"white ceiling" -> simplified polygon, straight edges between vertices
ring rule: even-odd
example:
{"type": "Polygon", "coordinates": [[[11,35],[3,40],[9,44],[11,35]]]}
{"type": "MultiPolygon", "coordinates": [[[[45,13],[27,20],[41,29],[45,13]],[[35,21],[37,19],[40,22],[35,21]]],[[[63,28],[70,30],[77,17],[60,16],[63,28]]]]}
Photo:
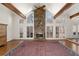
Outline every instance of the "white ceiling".
{"type": "Polygon", "coordinates": [[[67,3],[13,3],[14,6],[18,9],[24,14],[26,14],[30,12],[30,11],[34,9],[34,6],[40,6],[45,5],[46,7],[45,8],[49,10],[51,13],[52,11],[53,16],[54,15],[67,3]]]}

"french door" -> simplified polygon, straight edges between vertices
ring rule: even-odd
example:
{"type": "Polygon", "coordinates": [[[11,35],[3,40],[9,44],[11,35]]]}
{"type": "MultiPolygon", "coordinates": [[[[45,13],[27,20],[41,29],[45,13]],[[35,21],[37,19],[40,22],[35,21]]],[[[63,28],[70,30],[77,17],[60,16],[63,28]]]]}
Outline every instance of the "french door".
{"type": "Polygon", "coordinates": [[[27,26],[27,38],[33,38],[33,26],[27,26]]]}
{"type": "Polygon", "coordinates": [[[45,35],[46,39],[52,39],[53,37],[53,26],[46,26],[46,33],[45,31],[46,37],[45,35]]]}
{"type": "Polygon", "coordinates": [[[46,39],[64,39],[65,37],[65,30],[64,26],[55,25],[57,26],[54,25],[52,26],[46,26],[46,33],[45,31],[46,35],[46,39]]]}

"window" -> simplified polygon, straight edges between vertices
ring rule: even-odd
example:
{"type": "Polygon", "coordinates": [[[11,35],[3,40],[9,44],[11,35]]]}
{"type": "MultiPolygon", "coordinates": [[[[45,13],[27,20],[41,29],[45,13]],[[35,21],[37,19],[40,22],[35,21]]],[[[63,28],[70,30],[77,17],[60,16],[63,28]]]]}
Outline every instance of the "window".
{"type": "Polygon", "coordinates": [[[56,26],[56,38],[59,38],[59,26],[56,26]]]}
{"type": "Polygon", "coordinates": [[[27,18],[27,24],[33,24],[33,18],[34,14],[32,12],[27,18]]]}
{"type": "Polygon", "coordinates": [[[27,22],[26,29],[26,35],[27,33],[26,37],[29,38],[33,38],[34,30],[33,32],[34,26],[34,15],[33,11],[31,11],[27,18],[27,22]]]}
{"type": "Polygon", "coordinates": [[[20,38],[23,38],[23,29],[20,28],[20,38]]]}
{"type": "Polygon", "coordinates": [[[59,26],[59,37],[61,38],[65,38],[65,30],[64,26],[59,26]]]}
{"type": "Polygon", "coordinates": [[[20,19],[19,23],[22,24],[23,24],[24,20],[22,19],[20,19]]]}
{"type": "Polygon", "coordinates": [[[33,27],[31,26],[27,26],[27,38],[32,38],[33,36],[33,27]]]}
{"type": "Polygon", "coordinates": [[[78,26],[78,36],[79,34],[79,24],[78,26]]]}
{"type": "Polygon", "coordinates": [[[47,38],[53,38],[53,26],[47,26],[47,38]]]}
{"type": "Polygon", "coordinates": [[[20,25],[20,38],[23,38],[23,21],[24,23],[23,19],[20,19],[19,23],[20,25]]]}
{"type": "Polygon", "coordinates": [[[73,31],[73,35],[76,35],[76,29],[77,29],[75,25],[74,24],[72,31],[73,31]]]}
{"type": "Polygon", "coordinates": [[[53,22],[53,15],[50,11],[46,10],[46,24],[49,24],[53,22]]]}
{"type": "Polygon", "coordinates": [[[46,19],[45,17],[46,23],[46,38],[53,38],[53,15],[50,11],[46,10],[46,17],[45,15],[46,19]]]}

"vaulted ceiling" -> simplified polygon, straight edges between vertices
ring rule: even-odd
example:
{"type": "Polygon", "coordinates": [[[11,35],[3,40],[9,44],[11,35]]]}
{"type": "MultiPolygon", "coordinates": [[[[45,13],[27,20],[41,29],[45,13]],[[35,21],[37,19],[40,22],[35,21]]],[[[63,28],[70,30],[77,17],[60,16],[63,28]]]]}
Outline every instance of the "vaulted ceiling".
{"type": "Polygon", "coordinates": [[[26,14],[30,11],[34,9],[35,7],[36,5],[36,7],[44,5],[46,6],[46,10],[47,8],[51,13],[52,11],[53,16],[54,15],[61,9],[62,9],[62,7],[67,3],[13,3],[14,6],[24,14],[26,14]]]}
{"type": "MultiPolygon", "coordinates": [[[[62,14],[63,12],[67,10],[71,7],[73,7],[71,6],[75,3],[2,3],[3,5],[10,9],[23,18],[26,18],[26,16],[30,11],[35,9],[36,7],[40,7],[44,5],[46,6],[45,9],[48,10],[53,14],[54,18],[56,18],[62,14]]],[[[69,13],[69,12],[68,11],[68,13],[69,13]]]]}

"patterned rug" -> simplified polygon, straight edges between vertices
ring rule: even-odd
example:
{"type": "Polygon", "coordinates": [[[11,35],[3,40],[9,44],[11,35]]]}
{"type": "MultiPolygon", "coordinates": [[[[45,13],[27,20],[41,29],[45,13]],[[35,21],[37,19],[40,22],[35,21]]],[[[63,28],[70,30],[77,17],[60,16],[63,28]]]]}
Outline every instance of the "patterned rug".
{"type": "Polygon", "coordinates": [[[34,41],[24,40],[25,41],[21,44],[20,45],[19,47],[18,47],[14,50],[9,53],[10,56],[74,56],[75,54],[70,52],[69,50],[57,41],[51,41],[53,40],[49,41],[45,41],[47,40],[41,41],[36,41],[38,40],[34,41]]]}

